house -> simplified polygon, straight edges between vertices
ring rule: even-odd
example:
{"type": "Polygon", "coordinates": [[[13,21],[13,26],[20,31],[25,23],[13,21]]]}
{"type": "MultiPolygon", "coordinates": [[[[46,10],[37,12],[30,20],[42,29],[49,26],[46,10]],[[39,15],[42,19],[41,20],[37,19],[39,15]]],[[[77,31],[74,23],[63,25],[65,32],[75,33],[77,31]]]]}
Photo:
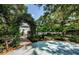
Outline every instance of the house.
{"type": "Polygon", "coordinates": [[[31,31],[30,26],[28,23],[22,22],[19,28],[21,36],[20,38],[26,38],[31,35],[30,34],[29,32],[31,31]]]}
{"type": "Polygon", "coordinates": [[[19,27],[20,37],[22,40],[26,40],[27,39],[32,35],[36,33],[36,26],[34,22],[30,21],[26,20],[28,21],[21,21],[21,23],[19,27]]]}
{"type": "Polygon", "coordinates": [[[18,23],[19,21],[19,27],[20,37],[22,41],[25,40],[29,39],[31,42],[30,36],[36,33],[36,24],[34,20],[31,16],[30,14],[24,14],[16,18],[18,19],[17,22],[18,23]]]}

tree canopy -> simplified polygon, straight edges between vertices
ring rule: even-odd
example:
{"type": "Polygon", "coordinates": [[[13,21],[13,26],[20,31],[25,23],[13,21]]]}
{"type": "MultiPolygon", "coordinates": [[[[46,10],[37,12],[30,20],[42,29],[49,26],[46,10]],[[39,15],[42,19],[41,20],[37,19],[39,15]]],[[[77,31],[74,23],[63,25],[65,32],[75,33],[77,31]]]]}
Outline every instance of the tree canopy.
{"type": "MultiPolygon", "coordinates": [[[[0,4],[0,40],[4,41],[6,48],[7,50],[8,48],[8,43],[9,45],[8,41],[12,41],[14,44],[12,45],[16,45],[16,43],[20,44],[18,43],[19,41],[18,40],[20,35],[19,31],[19,27],[21,23],[20,21],[23,21],[21,20],[28,22],[26,21],[31,21],[31,23],[34,22],[32,16],[31,15],[27,13],[27,6],[26,6],[22,4],[9,4],[11,5],[6,4],[2,4],[1,6],[0,4]]],[[[0,44],[2,44],[1,42],[0,44]]]]}
{"type": "Polygon", "coordinates": [[[36,21],[38,26],[37,29],[39,31],[66,31],[72,29],[79,29],[79,20],[78,22],[79,18],[79,5],[75,4],[76,5],[68,4],[47,4],[45,5],[40,5],[38,6],[43,6],[44,8],[44,12],[45,12],[43,16],[42,16],[36,21]]]}

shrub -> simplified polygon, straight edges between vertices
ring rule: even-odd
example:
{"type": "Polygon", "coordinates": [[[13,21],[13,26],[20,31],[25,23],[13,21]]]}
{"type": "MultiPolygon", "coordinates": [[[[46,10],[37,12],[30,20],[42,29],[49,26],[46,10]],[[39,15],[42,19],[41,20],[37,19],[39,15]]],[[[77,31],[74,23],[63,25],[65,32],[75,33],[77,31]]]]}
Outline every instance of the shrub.
{"type": "Polygon", "coordinates": [[[20,39],[17,35],[13,40],[11,46],[14,47],[15,47],[20,44],[20,39]]]}
{"type": "Polygon", "coordinates": [[[73,42],[79,43],[79,36],[77,35],[73,35],[68,39],[73,42]]]}
{"type": "Polygon", "coordinates": [[[0,52],[2,52],[4,48],[4,47],[1,43],[0,45],[0,52]]]}
{"type": "Polygon", "coordinates": [[[35,34],[29,37],[29,39],[33,42],[39,41],[42,37],[43,39],[43,35],[37,35],[35,34]]]}

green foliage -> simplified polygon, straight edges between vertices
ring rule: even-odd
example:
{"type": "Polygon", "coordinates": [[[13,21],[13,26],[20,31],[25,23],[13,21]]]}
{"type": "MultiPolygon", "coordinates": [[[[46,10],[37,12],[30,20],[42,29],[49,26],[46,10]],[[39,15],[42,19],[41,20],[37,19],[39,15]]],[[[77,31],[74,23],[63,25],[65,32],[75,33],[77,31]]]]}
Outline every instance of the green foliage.
{"type": "MultiPolygon", "coordinates": [[[[9,40],[9,41],[14,41],[12,42],[14,44],[13,46],[15,46],[18,45],[20,41],[19,41],[19,27],[20,25],[19,24],[20,22],[16,22],[20,20],[16,18],[25,13],[27,13],[27,10],[26,7],[24,5],[20,5],[20,4],[11,4],[11,5],[8,5],[8,4],[3,4],[3,5],[0,5],[0,38],[5,43],[6,40],[9,40]],[[15,36],[16,36],[16,37],[15,36]],[[14,37],[15,37],[15,38],[14,37]],[[14,38],[14,39],[13,38],[14,38]]],[[[5,45],[6,46],[6,45],[5,45]]]]}
{"type": "Polygon", "coordinates": [[[79,35],[75,35],[69,34],[72,36],[70,37],[66,37],[66,34],[64,34],[66,32],[69,30],[79,30],[79,5],[78,4],[72,5],[74,4],[47,4],[45,5],[40,5],[38,6],[43,6],[45,12],[43,16],[40,16],[40,18],[36,20],[37,26],[37,31],[40,32],[63,32],[64,33],[62,35],[47,35],[46,37],[53,39],[61,40],[65,40],[63,39],[67,38],[70,40],[68,41],[79,42],[79,36],[78,38],[79,35]]]}
{"type": "Polygon", "coordinates": [[[39,41],[42,37],[42,35],[37,35],[35,34],[31,36],[30,39],[33,43],[34,42],[39,41]]]}
{"type": "Polygon", "coordinates": [[[32,34],[36,31],[35,30],[35,24],[34,20],[31,15],[32,14],[28,14],[27,11],[27,6],[24,6],[24,4],[13,4],[7,5],[9,4],[2,4],[4,5],[0,5],[0,40],[4,42],[2,42],[1,43],[2,46],[2,43],[5,43],[6,48],[7,46],[6,51],[9,45],[13,47],[17,47],[15,46],[19,45],[20,41],[19,35],[20,36],[19,30],[19,26],[20,26],[22,22],[27,22],[30,26],[31,30],[32,29],[30,34],[32,34]],[[9,43],[8,45],[8,41],[11,41],[10,45],[9,43]],[[7,45],[6,43],[7,41],[7,45]],[[32,32],[33,32],[33,33],[32,33],[32,32]]]}
{"type": "Polygon", "coordinates": [[[3,50],[4,46],[1,44],[0,45],[0,50],[2,48],[3,50]]]}
{"type": "Polygon", "coordinates": [[[42,38],[42,35],[34,35],[30,37],[32,38],[36,38],[37,39],[42,38]]]}
{"type": "Polygon", "coordinates": [[[77,35],[71,35],[71,37],[68,37],[71,42],[74,42],[79,43],[79,36],[77,35]]]}
{"type": "Polygon", "coordinates": [[[18,46],[20,42],[20,39],[17,35],[13,40],[11,44],[12,47],[14,47],[18,46]]]}
{"type": "Polygon", "coordinates": [[[17,27],[19,27],[18,23],[15,22],[18,20],[17,17],[25,12],[23,12],[24,10],[24,6],[22,5],[0,5],[0,23],[1,21],[0,26],[0,35],[4,35],[2,34],[6,35],[11,34],[12,35],[18,32],[19,28],[17,27]],[[23,8],[23,9],[22,10],[22,8],[23,8]]]}
{"type": "Polygon", "coordinates": [[[65,40],[64,37],[66,36],[60,35],[47,35],[45,36],[52,39],[50,40],[63,40],[61,41],[65,40]]]}
{"type": "Polygon", "coordinates": [[[75,4],[76,5],[68,4],[48,4],[46,5],[39,5],[44,7],[44,11],[45,11],[44,15],[42,16],[36,21],[37,25],[37,31],[41,32],[48,31],[59,31],[57,32],[62,31],[63,32],[68,30],[71,29],[79,29],[79,13],[78,15],[79,11],[78,8],[79,10],[79,5],[75,4]],[[70,25],[67,25],[68,24],[70,25]]]}
{"type": "Polygon", "coordinates": [[[4,47],[1,43],[0,45],[0,52],[2,52],[4,48],[4,47]]]}

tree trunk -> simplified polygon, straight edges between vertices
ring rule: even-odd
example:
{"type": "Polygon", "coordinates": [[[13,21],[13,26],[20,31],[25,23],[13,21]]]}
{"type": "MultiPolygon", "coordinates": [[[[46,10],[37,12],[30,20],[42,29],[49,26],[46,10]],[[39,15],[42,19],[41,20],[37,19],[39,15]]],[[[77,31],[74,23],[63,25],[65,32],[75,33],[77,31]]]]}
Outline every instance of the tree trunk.
{"type": "Polygon", "coordinates": [[[9,45],[8,46],[8,42],[9,41],[5,40],[5,45],[6,51],[8,51],[9,45]]]}

